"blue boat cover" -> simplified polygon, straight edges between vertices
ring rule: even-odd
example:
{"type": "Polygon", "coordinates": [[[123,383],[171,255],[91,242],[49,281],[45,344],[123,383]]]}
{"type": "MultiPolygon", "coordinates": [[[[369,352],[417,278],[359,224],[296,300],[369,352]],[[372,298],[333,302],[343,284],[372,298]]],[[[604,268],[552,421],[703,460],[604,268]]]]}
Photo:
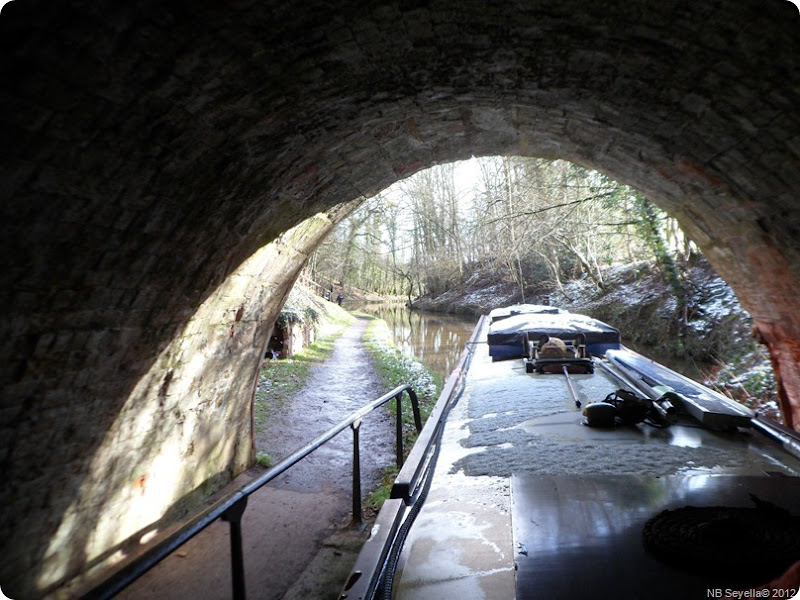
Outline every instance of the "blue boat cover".
{"type": "Polygon", "coordinates": [[[526,336],[535,340],[544,335],[570,340],[582,333],[586,339],[586,349],[589,354],[602,355],[609,349],[620,348],[620,331],[603,322],[585,315],[562,311],[556,314],[538,313],[530,313],[513,315],[494,322],[490,325],[487,336],[490,356],[494,358],[509,358],[526,356],[525,340],[526,336]]]}

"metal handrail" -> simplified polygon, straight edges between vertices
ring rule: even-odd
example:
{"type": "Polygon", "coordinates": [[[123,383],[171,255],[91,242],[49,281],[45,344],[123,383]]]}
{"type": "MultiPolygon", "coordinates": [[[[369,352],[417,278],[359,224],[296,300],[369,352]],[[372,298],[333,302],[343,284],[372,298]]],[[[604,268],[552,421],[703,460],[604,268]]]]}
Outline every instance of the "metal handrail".
{"type": "Polygon", "coordinates": [[[245,588],[244,565],[241,534],[241,519],[246,508],[248,497],[349,427],[353,430],[353,519],[357,524],[362,524],[361,501],[361,486],[359,450],[359,429],[363,418],[377,408],[394,399],[396,403],[396,460],[398,468],[403,466],[402,411],[402,394],[407,392],[411,401],[416,430],[421,432],[422,426],[417,396],[408,384],[399,386],[351,414],[345,419],[259,476],[228,496],[220,500],[187,523],[176,532],[150,549],[87,593],[84,598],[109,599],[124,589],[174,551],[218,519],[230,522],[231,563],[234,600],[245,600],[245,588]]]}
{"type": "MultiPolygon", "coordinates": [[[[379,588],[396,565],[397,552],[402,549],[403,540],[427,494],[426,489],[435,470],[436,457],[449,412],[459,400],[465,389],[465,378],[480,334],[483,330],[486,317],[481,316],[455,368],[452,372],[406,460],[394,482],[389,499],[384,502],[376,518],[376,526],[360,552],[339,598],[374,599],[379,588]]],[[[392,593],[383,593],[383,598],[392,598],[392,593]]]]}

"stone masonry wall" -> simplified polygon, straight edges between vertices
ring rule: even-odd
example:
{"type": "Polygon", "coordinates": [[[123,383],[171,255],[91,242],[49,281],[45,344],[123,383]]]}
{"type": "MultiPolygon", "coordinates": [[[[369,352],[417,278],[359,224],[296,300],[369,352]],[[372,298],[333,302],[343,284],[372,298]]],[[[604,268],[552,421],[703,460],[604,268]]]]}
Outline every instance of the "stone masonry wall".
{"type": "MultiPolygon", "coordinates": [[[[70,583],[59,593],[69,595],[153,538],[166,527],[189,516],[205,498],[250,465],[254,452],[251,423],[253,392],[271,328],[297,275],[311,252],[338,221],[355,206],[347,202],[329,215],[319,214],[304,221],[252,255],[214,291],[161,353],[118,410],[109,416],[104,434],[89,456],[75,451],[85,449],[80,437],[91,432],[92,421],[106,422],[106,407],[74,401],[57,414],[46,415],[67,422],[71,432],[67,439],[50,438],[50,444],[34,448],[39,454],[64,454],[67,462],[62,469],[45,480],[14,470],[10,496],[4,498],[5,515],[26,515],[26,520],[4,524],[14,545],[4,555],[3,590],[21,599],[70,583]],[[28,573],[37,573],[34,583],[21,578],[28,573]],[[78,483],[72,479],[78,470],[86,472],[78,483]],[[44,492],[42,503],[30,502],[44,492]],[[29,523],[38,522],[40,527],[32,532],[29,523]],[[72,489],[67,495],[54,492],[72,489]]],[[[55,427],[41,417],[19,423],[13,450],[23,447],[26,439],[41,442],[35,426],[55,427]]],[[[33,449],[23,449],[15,466],[21,469],[32,464],[22,461],[33,449]]]]}

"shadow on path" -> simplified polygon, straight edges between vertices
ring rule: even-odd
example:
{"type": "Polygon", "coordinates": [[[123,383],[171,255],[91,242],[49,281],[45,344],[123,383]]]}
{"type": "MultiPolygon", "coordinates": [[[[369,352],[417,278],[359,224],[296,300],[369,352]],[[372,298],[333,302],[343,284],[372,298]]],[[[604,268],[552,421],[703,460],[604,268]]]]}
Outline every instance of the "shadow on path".
{"type": "MultiPolygon", "coordinates": [[[[259,600],[336,598],[368,533],[351,525],[352,489],[352,433],[348,429],[250,497],[242,523],[248,600],[259,600]]],[[[276,463],[298,449],[360,407],[386,393],[360,340],[370,319],[360,318],[335,342],[332,355],[313,372],[304,388],[284,407],[271,417],[264,431],[257,434],[256,447],[270,454],[276,463]]],[[[217,521],[163,561],[118,597],[123,599],[156,598],[168,600],[189,598],[219,600],[231,597],[229,539],[228,524],[217,521]]],[[[360,431],[362,490],[364,497],[380,482],[380,472],[394,461],[394,423],[386,406],[364,418],[360,431]]],[[[264,471],[253,469],[236,480],[238,484],[264,471]]]]}

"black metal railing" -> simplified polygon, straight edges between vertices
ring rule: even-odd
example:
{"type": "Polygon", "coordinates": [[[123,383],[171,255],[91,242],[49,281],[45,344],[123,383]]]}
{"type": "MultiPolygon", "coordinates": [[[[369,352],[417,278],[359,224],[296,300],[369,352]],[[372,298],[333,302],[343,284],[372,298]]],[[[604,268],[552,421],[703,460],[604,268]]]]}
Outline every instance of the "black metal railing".
{"type": "Polygon", "coordinates": [[[248,497],[349,427],[353,432],[353,497],[352,501],[353,521],[358,524],[362,524],[359,430],[363,418],[374,410],[394,399],[396,403],[396,460],[398,468],[403,466],[403,440],[402,397],[404,392],[408,394],[412,407],[414,424],[418,433],[423,428],[416,394],[409,385],[401,385],[349,415],[348,417],[235,492],[220,500],[186,524],[166,539],[160,542],[88,593],[84,598],[111,598],[132,583],[182,545],[218,519],[228,522],[230,526],[231,568],[234,600],[244,600],[246,596],[241,520],[246,508],[248,497]]]}
{"type": "Polygon", "coordinates": [[[405,539],[425,499],[436,466],[438,450],[449,412],[458,402],[464,392],[467,373],[486,319],[483,315],[479,320],[456,366],[450,375],[403,466],[395,479],[389,499],[384,502],[376,519],[372,535],[366,540],[344,585],[341,596],[355,599],[392,598],[391,590],[397,561],[405,539]]]}

